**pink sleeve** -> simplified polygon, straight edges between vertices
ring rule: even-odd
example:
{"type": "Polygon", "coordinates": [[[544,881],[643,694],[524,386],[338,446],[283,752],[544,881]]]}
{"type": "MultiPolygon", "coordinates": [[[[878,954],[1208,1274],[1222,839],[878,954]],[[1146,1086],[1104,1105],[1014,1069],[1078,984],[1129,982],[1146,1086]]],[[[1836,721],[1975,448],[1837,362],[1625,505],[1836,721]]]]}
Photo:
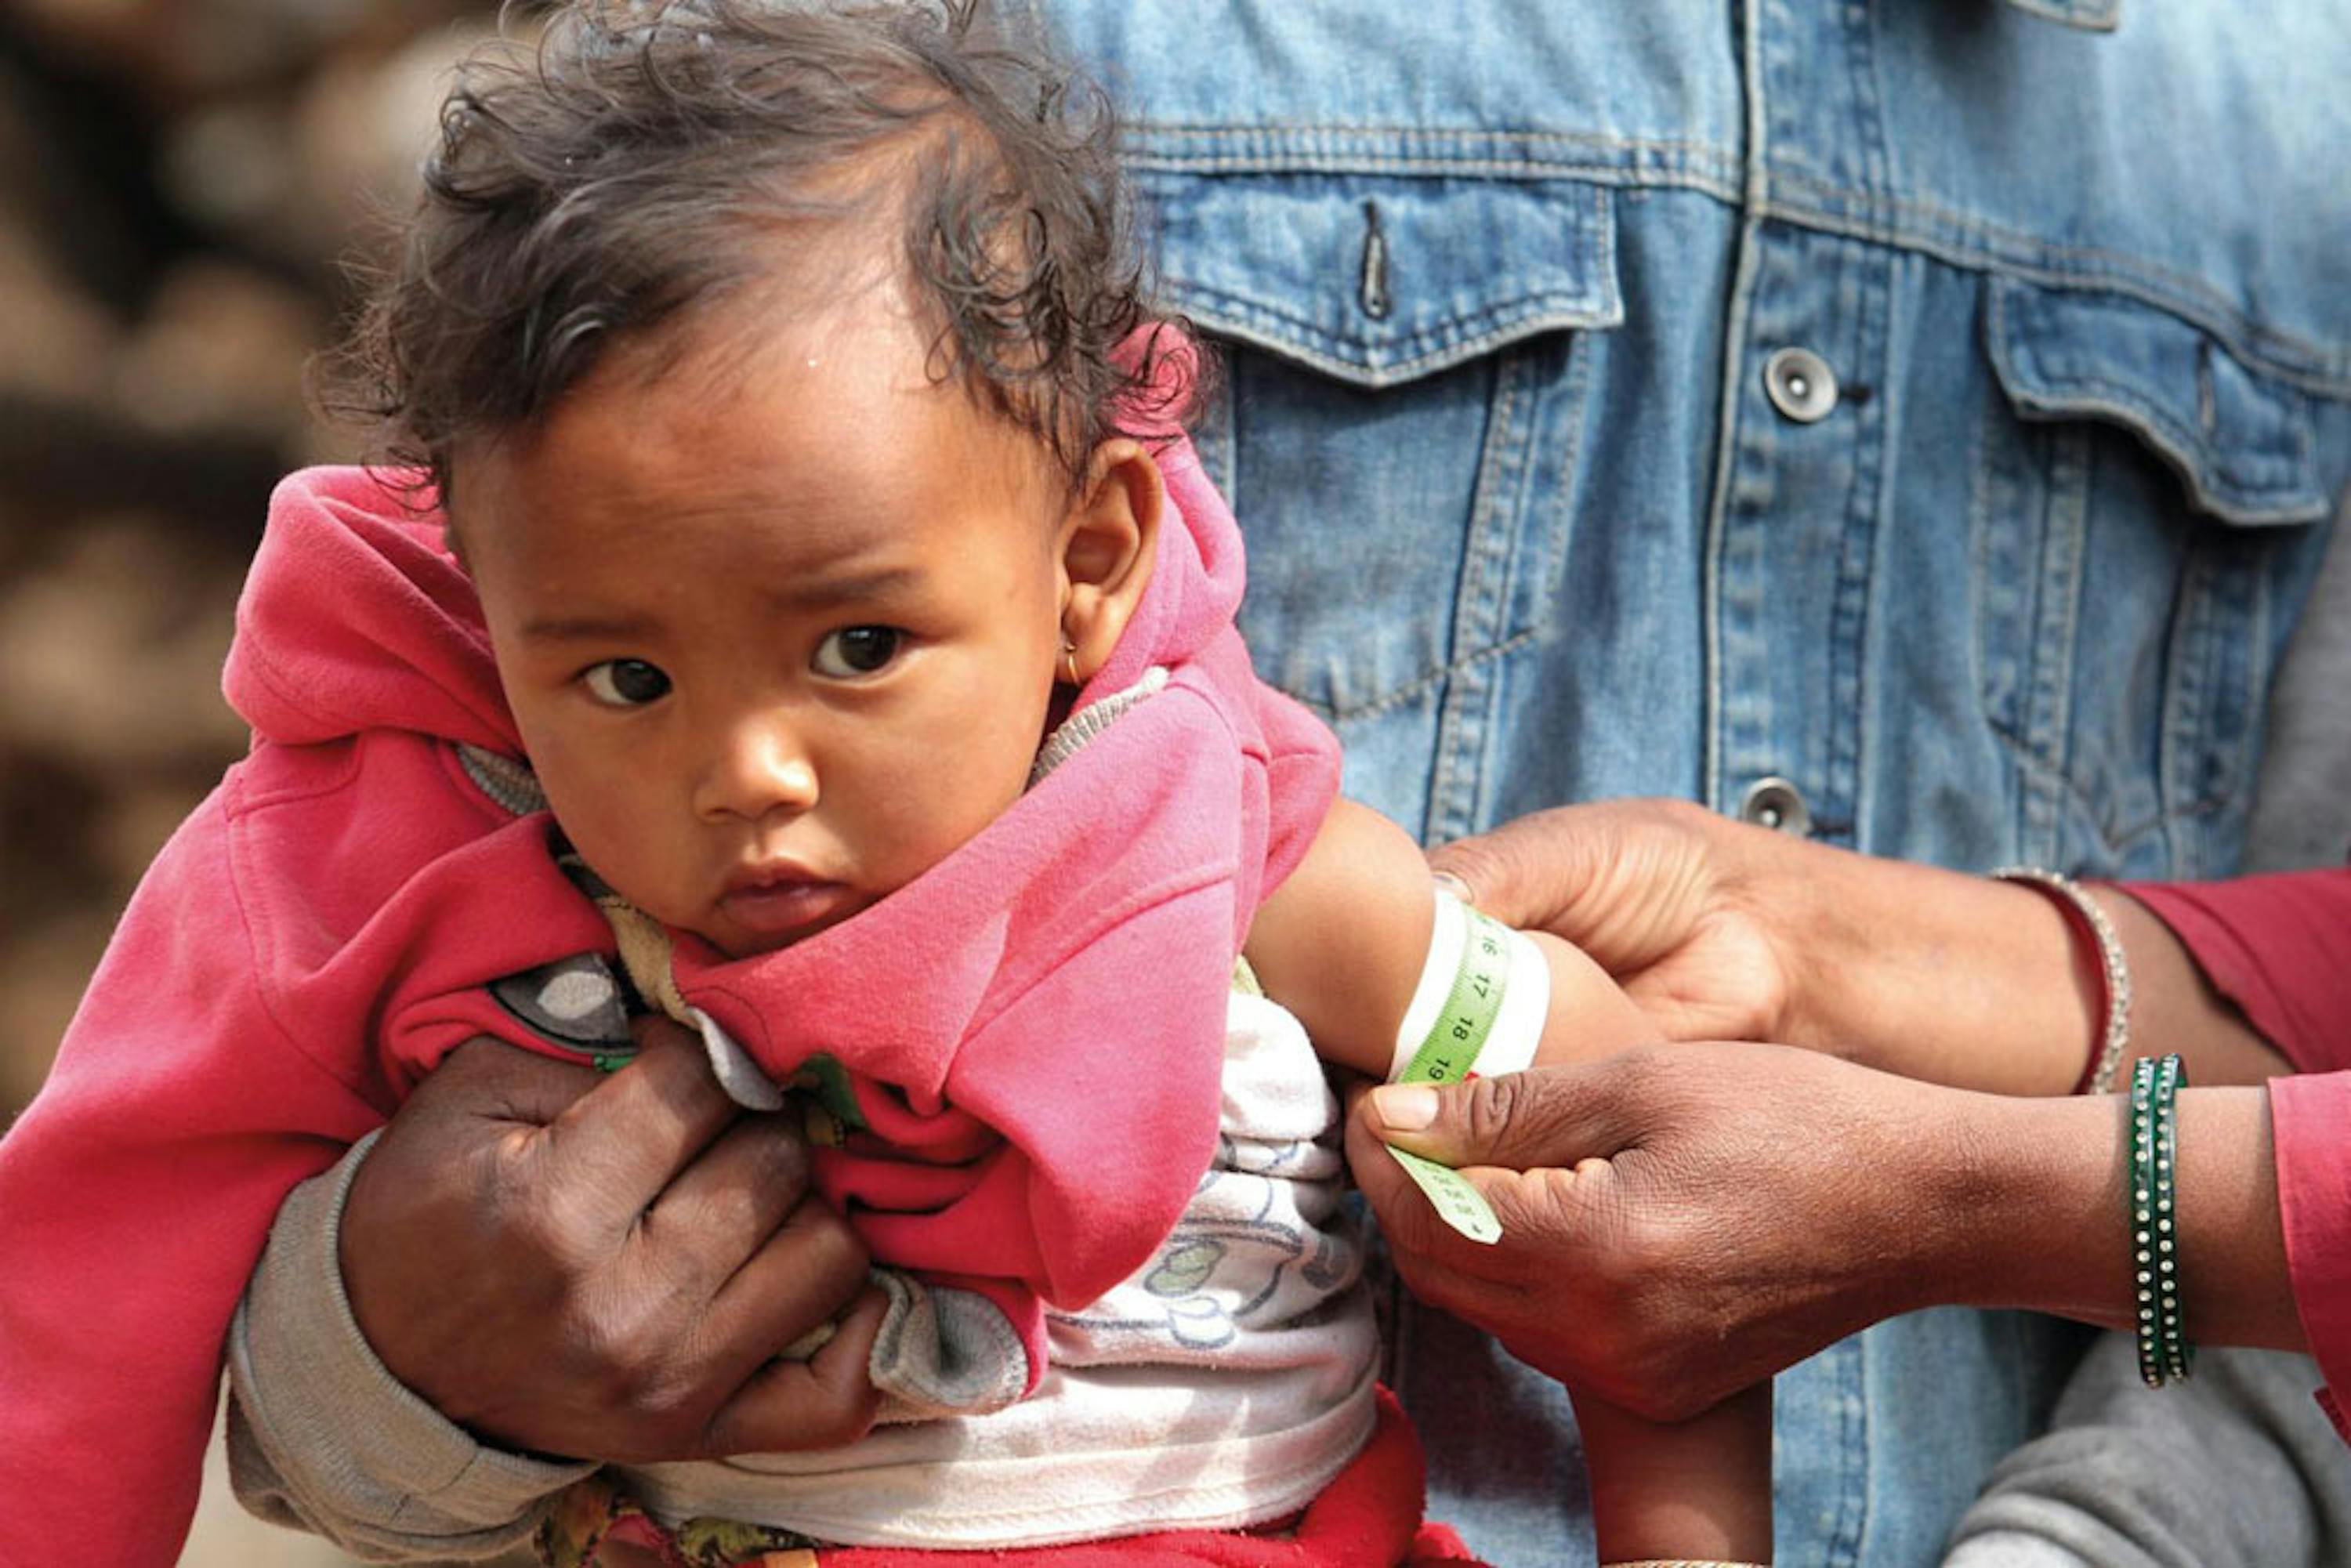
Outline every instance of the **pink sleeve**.
{"type": "Polygon", "coordinates": [[[173,1562],[193,1508],[228,1322],[282,1197],[381,1118],[349,1087],[304,1056],[272,1022],[253,982],[254,958],[237,912],[221,803],[216,797],[166,847],[126,913],[40,1094],[0,1144],[0,1568],[33,1568],[68,1560],[89,1568],[173,1562]]]}
{"type": "Polygon", "coordinates": [[[2307,1343],[2328,1385],[2320,1400],[2339,1432],[2351,1443],[2351,1428],[2333,1391],[2351,1389],[2351,1071],[2275,1078],[2269,1086],[2275,1162],[2289,1275],[2307,1343]]]}
{"type": "Polygon", "coordinates": [[[2269,1088],[2276,1173],[2290,1278],[2306,1339],[2328,1386],[2318,1397],[2339,1432],[2351,1442],[2351,1427],[2333,1391],[2351,1389],[2351,869],[2328,869],[2204,883],[2132,885],[2126,888],[2172,927],[2220,991],[2236,1002],[2257,1029],[2303,1070],[2303,1075],[2271,1080],[2269,1088]]]}

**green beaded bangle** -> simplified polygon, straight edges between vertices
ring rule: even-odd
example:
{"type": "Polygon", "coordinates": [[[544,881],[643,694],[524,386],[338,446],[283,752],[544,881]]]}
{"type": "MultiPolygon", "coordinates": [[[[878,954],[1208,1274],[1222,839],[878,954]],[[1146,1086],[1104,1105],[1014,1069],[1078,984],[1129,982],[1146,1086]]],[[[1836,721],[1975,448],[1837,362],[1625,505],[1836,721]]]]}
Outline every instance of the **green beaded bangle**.
{"type": "Polygon", "coordinates": [[[2130,1174],[2128,1197],[2136,1298],[2137,1348],[2141,1377],[2152,1388],[2189,1377],[2195,1351],[2186,1333],[2179,1281],[2176,1201],[2177,1091],[2186,1081],[2185,1068],[2177,1054],[2157,1059],[2141,1059],[2134,1066],[2130,1104],[2130,1174]]]}

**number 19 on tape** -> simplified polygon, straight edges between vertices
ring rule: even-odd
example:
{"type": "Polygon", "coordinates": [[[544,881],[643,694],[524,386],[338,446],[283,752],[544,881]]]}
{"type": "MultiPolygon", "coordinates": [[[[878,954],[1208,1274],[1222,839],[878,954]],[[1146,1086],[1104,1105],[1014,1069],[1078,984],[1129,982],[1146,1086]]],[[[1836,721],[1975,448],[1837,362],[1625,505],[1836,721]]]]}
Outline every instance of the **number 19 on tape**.
{"type": "MultiPolygon", "coordinates": [[[[1475,1062],[1496,1022],[1509,979],[1510,948],[1506,930],[1489,917],[1468,909],[1468,931],[1458,970],[1443,1008],[1398,1082],[1439,1083],[1462,1081],[1473,1075],[1475,1062]]],[[[1419,1155],[1391,1147],[1390,1152],[1445,1222],[1468,1239],[1489,1246],[1499,1240],[1501,1226],[1481,1193],[1457,1171],[1419,1155]]]]}

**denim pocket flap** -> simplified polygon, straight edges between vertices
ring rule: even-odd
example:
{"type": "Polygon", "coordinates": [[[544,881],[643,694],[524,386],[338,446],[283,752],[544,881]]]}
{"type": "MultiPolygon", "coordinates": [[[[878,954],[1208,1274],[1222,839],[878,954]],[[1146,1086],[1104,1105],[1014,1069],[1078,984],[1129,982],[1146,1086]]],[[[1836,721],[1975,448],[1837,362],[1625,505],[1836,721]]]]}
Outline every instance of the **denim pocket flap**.
{"type": "Polygon", "coordinates": [[[1392,386],[1461,362],[1516,340],[1548,330],[1615,326],[1624,315],[1615,273],[1613,205],[1607,189],[1579,182],[1307,174],[1249,175],[1145,174],[1141,183],[1155,221],[1163,298],[1208,330],[1268,350],[1361,387],[1392,386]]]}
{"type": "Polygon", "coordinates": [[[2181,475],[2192,506],[2226,521],[2250,525],[2306,522],[2326,517],[2331,506],[2321,483],[2314,447],[2314,416],[2309,395],[2291,383],[2244,364],[2210,334],[2186,319],[2132,298],[2109,292],[2044,287],[2001,277],[1991,282],[1987,313],[1988,348],[1996,373],[2021,414],[2038,419],[2092,418],[2125,426],[2181,475]]]}
{"type": "Polygon", "coordinates": [[[2089,31],[2112,32],[2120,26],[2121,0],[2009,0],[2016,8],[2064,25],[2089,31]]]}

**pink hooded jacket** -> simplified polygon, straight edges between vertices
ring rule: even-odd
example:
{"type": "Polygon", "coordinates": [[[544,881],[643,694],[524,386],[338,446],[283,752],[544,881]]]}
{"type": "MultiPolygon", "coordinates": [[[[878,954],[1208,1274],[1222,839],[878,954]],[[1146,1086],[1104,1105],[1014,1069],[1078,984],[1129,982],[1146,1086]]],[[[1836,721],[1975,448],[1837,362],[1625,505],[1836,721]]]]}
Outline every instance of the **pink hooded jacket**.
{"type": "MultiPolygon", "coordinates": [[[[160,854],[125,914],[40,1095],[0,1145],[0,1564],[127,1564],[172,1561],[193,1508],[227,1325],[282,1197],[379,1124],[451,1048],[482,1033],[561,1055],[496,998],[488,985],[580,952],[613,952],[611,928],[554,864],[547,815],[513,816],[475,786],[453,742],[519,757],[474,592],[431,521],[408,516],[361,470],[299,472],[281,484],[243,601],[225,687],[256,743],[160,854]]],[[[1041,1301],[1083,1304],[1147,1260],[1207,1166],[1216,1134],[1229,970],[1259,902],[1301,859],[1337,789],[1336,741],[1303,710],[1256,682],[1232,620],[1243,581],[1239,535],[1186,444],[1163,455],[1172,508],[1145,601],[1080,706],[1165,666],[1171,676],[944,862],[858,916],[780,952],[734,962],[689,936],[677,945],[677,982],[778,1081],[815,1050],[843,1061],[873,1134],[821,1158],[819,1180],[883,1260],[978,1287],[1008,1310],[1042,1369],[1041,1301]]]]}

